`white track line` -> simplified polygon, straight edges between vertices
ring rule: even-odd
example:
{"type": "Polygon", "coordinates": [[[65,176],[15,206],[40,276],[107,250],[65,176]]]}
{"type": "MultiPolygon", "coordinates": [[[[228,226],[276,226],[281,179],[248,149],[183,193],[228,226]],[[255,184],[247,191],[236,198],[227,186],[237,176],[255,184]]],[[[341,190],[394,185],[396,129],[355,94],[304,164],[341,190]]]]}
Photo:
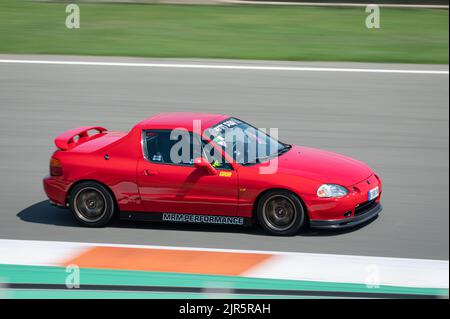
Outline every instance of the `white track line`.
{"type": "MultiPolygon", "coordinates": [[[[281,2],[271,1],[258,1],[236,0],[220,0],[220,2],[232,4],[242,4],[263,5],[296,6],[306,6],[329,7],[365,7],[372,4],[370,3],[334,3],[330,3],[322,2],[324,3],[308,2],[293,2],[285,1],[281,2]]],[[[425,5],[403,4],[375,4],[380,7],[393,8],[414,8],[437,9],[449,9],[449,5],[425,5]]]]}
{"type": "Polygon", "coordinates": [[[132,67],[170,68],[206,69],[242,70],[282,71],[297,71],[320,72],[342,72],[365,73],[379,73],[402,74],[418,74],[441,75],[449,75],[449,70],[413,70],[391,69],[352,68],[311,67],[295,67],[273,66],[238,65],[195,64],[167,63],[137,63],[115,62],[72,61],[44,60],[28,60],[6,59],[0,59],[0,63],[38,64],[61,65],[99,66],[132,67]]]}
{"type": "MultiPolygon", "coordinates": [[[[38,240],[6,239],[0,239],[0,248],[10,245],[22,245],[26,244],[49,245],[54,245],[70,247],[78,246],[91,247],[110,247],[131,248],[154,249],[174,250],[193,251],[221,252],[238,253],[263,254],[276,255],[274,254],[293,255],[323,256],[338,257],[347,257],[364,259],[371,258],[394,260],[400,261],[405,260],[412,262],[435,262],[448,264],[449,260],[436,260],[412,258],[386,257],[365,256],[334,254],[310,253],[291,252],[283,251],[259,250],[236,249],[222,248],[210,248],[200,247],[178,246],[151,245],[133,244],[103,243],[75,242],[56,241],[44,240],[46,241],[38,240]]],[[[0,255],[0,264],[1,262],[1,253],[0,255]]]]}

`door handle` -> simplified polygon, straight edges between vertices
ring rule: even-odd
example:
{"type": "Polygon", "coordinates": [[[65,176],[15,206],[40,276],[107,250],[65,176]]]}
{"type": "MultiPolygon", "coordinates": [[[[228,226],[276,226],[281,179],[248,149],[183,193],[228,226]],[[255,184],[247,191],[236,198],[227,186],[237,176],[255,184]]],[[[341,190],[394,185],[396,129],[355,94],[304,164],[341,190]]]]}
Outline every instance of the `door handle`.
{"type": "Polygon", "coordinates": [[[144,175],[147,176],[153,176],[158,174],[158,172],[156,171],[148,170],[144,170],[144,175]]]}

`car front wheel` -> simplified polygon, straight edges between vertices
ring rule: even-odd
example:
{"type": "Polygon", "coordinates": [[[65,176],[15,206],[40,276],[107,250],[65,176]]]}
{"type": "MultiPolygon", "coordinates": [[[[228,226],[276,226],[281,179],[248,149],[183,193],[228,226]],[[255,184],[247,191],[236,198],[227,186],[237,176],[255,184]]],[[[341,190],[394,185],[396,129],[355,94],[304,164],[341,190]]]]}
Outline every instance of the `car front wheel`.
{"type": "Polygon", "coordinates": [[[257,218],[260,225],[267,233],[274,235],[290,236],[296,234],[304,224],[305,220],[305,213],[301,202],[297,196],[289,191],[279,190],[274,190],[264,194],[258,202],[257,209],[257,218]]]}

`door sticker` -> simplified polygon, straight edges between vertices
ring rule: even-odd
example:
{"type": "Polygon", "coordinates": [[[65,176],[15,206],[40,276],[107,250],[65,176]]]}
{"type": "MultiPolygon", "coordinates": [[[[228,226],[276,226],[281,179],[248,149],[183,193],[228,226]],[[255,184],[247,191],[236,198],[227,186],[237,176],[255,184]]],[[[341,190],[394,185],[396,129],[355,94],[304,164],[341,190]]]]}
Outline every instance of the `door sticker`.
{"type": "Polygon", "coordinates": [[[220,177],[230,177],[232,176],[232,172],[220,171],[219,174],[220,177]]]}

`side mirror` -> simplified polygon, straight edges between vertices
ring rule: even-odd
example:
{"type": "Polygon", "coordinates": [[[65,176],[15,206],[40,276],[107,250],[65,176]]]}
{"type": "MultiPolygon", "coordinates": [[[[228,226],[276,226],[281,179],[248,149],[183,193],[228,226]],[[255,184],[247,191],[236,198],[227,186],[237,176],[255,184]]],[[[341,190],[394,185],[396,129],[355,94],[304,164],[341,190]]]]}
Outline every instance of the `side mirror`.
{"type": "Polygon", "coordinates": [[[203,157],[199,157],[194,160],[194,167],[199,168],[201,168],[205,170],[211,175],[215,175],[217,174],[217,170],[204,158],[203,157]]]}

